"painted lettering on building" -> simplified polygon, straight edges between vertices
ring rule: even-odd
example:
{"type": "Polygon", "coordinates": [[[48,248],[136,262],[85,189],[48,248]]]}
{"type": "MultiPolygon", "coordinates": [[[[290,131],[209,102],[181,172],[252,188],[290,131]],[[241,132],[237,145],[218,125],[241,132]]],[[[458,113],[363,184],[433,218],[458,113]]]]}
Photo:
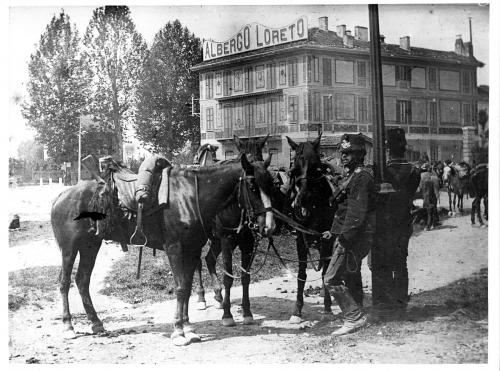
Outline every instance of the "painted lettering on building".
{"type": "Polygon", "coordinates": [[[203,41],[203,57],[204,61],[245,52],[271,46],[288,43],[299,40],[307,39],[308,35],[308,26],[306,17],[301,17],[290,25],[278,28],[272,28],[261,25],[257,23],[253,23],[245,26],[234,36],[228,40],[223,42],[218,42],[207,40],[203,41]]]}

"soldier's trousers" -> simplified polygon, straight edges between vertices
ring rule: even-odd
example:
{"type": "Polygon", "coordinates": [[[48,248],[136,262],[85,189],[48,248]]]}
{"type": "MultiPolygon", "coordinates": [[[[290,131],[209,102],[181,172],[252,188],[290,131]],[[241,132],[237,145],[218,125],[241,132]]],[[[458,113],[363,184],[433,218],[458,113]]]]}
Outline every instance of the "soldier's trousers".
{"type": "Polygon", "coordinates": [[[380,306],[398,309],[406,308],[408,301],[408,272],[407,265],[408,245],[410,234],[407,229],[403,230],[393,229],[394,230],[378,233],[375,245],[371,253],[372,285],[372,300],[373,306],[380,306]]]}

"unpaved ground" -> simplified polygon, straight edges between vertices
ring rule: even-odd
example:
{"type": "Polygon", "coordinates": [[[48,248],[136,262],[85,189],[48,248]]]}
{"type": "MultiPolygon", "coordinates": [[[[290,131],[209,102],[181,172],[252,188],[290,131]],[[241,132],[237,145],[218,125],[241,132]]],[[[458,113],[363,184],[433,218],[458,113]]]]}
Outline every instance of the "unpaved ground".
{"type": "MultiPolygon", "coordinates": [[[[259,363],[283,362],[438,363],[487,362],[488,319],[478,319],[463,310],[458,322],[449,316],[436,317],[430,304],[428,313],[417,320],[372,325],[363,331],[340,339],[331,339],[329,334],[341,321],[331,316],[322,317],[320,301],[323,299],[316,295],[307,296],[304,310],[305,322],[300,325],[290,325],[288,321],[294,302],[295,279],[286,275],[251,285],[250,292],[255,324],[244,327],[238,305],[242,290],[238,287],[232,290],[233,314],[238,326],[226,329],[220,325],[221,311],[215,307],[212,295],[208,295],[209,307],[204,311],[197,311],[192,303],[190,317],[203,342],[180,348],[173,346],[168,337],[172,329],[170,324],[174,310],[174,302],[132,305],[97,293],[112,262],[123,254],[119,246],[109,244],[102,247],[95,269],[91,289],[94,304],[109,333],[106,337],[92,335],[76,287],[70,289],[70,302],[78,338],[65,341],[61,335],[61,304],[59,298],[54,302],[40,302],[35,306],[28,306],[9,314],[9,358],[12,363],[196,363],[228,362],[259,363]]],[[[471,228],[469,215],[447,219],[440,229],[418,234],[411,239],[408,263],[410,274],[410,292],[431,292],[458,279],[467,277],[487,266],[487,228],[471,228]]],[[[10,271],[37,265],[59,265],[59,252],[52,239],[47,238],[41,241],[22,243],[9,248],[8,265],[10,271]]],[[[363,263],[363,277],[365,281],[365,292],[369,295],[371,287],[369,271],[363,263]]],[[[29,219],[30,209],[41,220],[47,220],[47,215],[32,205],[24,217],[29,219]]],[[[309,270],[310,285],[319,286],[318,274],[309,270]]],[[[43,200],[29,201],[43,207],[45,199],[50,199],[50,190],[43,200]]],[[[335,315],[340,309],[334,306],[335,315]]]]}

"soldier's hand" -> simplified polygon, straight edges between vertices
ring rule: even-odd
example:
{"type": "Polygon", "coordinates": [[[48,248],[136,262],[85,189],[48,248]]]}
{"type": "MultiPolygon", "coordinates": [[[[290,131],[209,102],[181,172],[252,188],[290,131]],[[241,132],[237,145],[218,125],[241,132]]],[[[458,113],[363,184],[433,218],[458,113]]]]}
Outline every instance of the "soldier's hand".
{"type": "Polygon", "coordinates": [[[322,238],[325,239],[329,239],[333,236],[332,235],[330,231],[325,231],[324,233],[323,231],[322,238]]]}

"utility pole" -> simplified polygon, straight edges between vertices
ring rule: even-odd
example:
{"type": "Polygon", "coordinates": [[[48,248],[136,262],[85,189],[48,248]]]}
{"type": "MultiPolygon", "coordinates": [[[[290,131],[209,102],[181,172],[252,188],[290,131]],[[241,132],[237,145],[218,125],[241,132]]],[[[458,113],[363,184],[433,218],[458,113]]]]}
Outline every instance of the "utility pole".
{"type": "Polygon", "coordinates": [[[81,141],[82,123],[82,119],[83,118],[79,117],[79,122],[78,141],[78,182],[82,181],[81,180],[81,152],[82,150],[81,145],[81,141]]]}

